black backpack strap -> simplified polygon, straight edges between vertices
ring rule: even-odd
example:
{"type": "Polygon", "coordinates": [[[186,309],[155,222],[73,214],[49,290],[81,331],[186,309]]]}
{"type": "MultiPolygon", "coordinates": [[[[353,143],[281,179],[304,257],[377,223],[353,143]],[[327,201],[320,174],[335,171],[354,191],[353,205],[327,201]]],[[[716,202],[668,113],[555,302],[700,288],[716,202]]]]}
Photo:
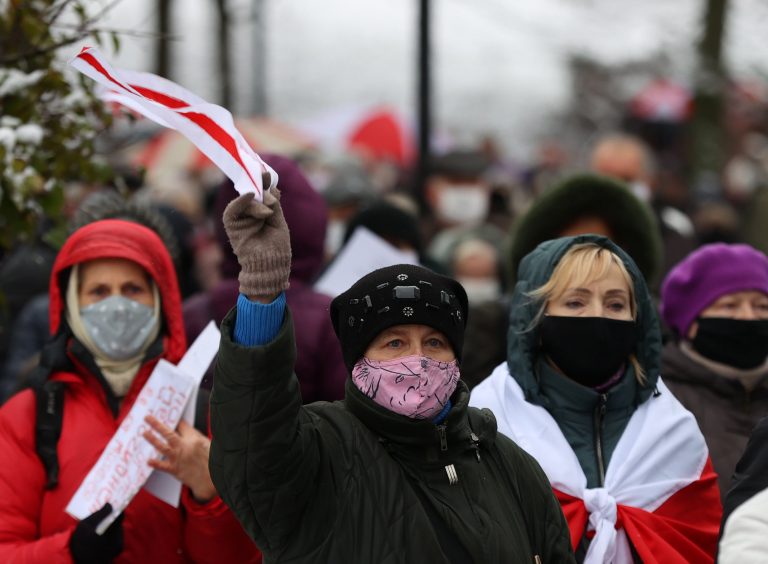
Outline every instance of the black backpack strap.
{"type": "Polygon", "coordinates": [[[201,387],[198,391],[196,404],[195,408],[194,427],[205,436],[208,436],[208,428],[210,396],[211,394],[210,390],[201,387]]]}
{"type": "Polygon", "coordinates": [[[57,486],[59,475],[59,465],[57,447],[62,428],[65,386],[63,382],[48,381],[43,384],[34,388],[36,397],[36,451],[46,471],[46,489],[52,489],[57,486]]]}

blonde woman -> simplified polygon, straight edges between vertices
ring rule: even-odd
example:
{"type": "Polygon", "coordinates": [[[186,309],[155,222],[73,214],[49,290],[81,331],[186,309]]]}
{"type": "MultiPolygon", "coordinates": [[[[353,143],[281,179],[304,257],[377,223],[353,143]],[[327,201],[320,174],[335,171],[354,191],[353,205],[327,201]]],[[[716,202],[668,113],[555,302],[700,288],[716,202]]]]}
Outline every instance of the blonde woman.
{"type": "Polygon", "coordinates": [[[500,429],[536,458],[545,471],[566,515],[577,560],[587,562],[713,562],[721,510],[717,485],[705,443],[692,415],[682,407],[659,379],[661,337],[654,306],[642,276],[632,259],[610,240],[593,234],[545,241],[522,260],[512,301],[507,360],[473,390],[470,404],[494,410],[500,429]]]}

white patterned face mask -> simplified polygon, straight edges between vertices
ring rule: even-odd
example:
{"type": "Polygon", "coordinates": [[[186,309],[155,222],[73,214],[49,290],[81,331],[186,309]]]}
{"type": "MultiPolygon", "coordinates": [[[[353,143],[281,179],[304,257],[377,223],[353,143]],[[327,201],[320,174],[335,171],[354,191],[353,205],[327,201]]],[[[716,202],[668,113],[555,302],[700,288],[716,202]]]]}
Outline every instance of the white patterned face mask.
{"type": "Polygon", "coordinates": [[[130,299],[117,295],[105,299],[80,309],[80,315],[85,328],[96,347],[109,359],[118,361],[129,359],[138,354],[146,342],[150,333],[154,331],[157,320],[154,315],[154,309],[130,299]]]}

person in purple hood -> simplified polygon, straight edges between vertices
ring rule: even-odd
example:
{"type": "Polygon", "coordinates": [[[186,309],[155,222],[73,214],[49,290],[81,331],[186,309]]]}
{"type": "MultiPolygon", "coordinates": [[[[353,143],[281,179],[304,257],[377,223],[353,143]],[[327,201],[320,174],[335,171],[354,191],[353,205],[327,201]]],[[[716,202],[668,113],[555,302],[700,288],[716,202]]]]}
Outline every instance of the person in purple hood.
{"type": "MultiPolygon", "coordinates": [[[[336,339],[328,312],[331,298],[313,290],[312,285],[323,264],[323,256],[328,217],[326,205],[322,197],[311,185],[296,163],[285,157],[274,155],[262,155],[263,159],[279,174],[283,213],[290,230],[291,267],[286,300],[294,317],[298,354],[295,369],[300,385],[303,403],[343,399],[347,374],[339,344],[336,339]]],[[[219,220],[216,224],[216,236],[224,256],[221,268],[222,280],[208,291],[193,296],[184,302],[183,311],[187,338],[190,343],[212,319],[219,326],[227,313],[236,304],[239,291],[238,275],[240,268],[222,224],[219,220]]],[[[221,217],[226,205],[238,195],[228,179],[219,189],[215,204],[214,217],[221,217]]],[[[204,385],[210,386],[210,381],[204,381],[204,385]]]]}

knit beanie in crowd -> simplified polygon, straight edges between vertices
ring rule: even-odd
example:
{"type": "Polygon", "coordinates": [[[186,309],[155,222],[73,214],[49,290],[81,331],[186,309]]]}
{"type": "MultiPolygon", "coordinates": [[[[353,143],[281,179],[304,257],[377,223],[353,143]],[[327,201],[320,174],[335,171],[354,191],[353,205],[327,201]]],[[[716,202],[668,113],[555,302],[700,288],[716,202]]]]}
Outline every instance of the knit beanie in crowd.
{"type": "Polygon", "coordinates": [[[350,288],[332,301],[330,311],[334,330],[341,344],[344,361],[350,373],[356,362],[361,359],[371,342],[384,330],[395,325],[416,324],[429,326],[443,333],[451,344],[457,360],[461,362],[464,331],[467,319],[467,296],[462,286],[456,281],[420,266],[410,265],[394,265],[374,271],[360,279],[350,288]]]}
{"type": "Polygon", "coordinates": [[[715,243],[700,247],[675,266],[668,274],[663,283],[661,291],[661,314],[666,324],[682,337],[686,336],[691,325],[701,312],[723,295],[736,292],[754,290],[768,294],[768,256],[746,244],[735,244],[715,243]]]}
{"type": "Polygon", "coordinates": [[[394,244],[398,242],[408,244],[420,257],[423,251],[418,218],[414,215],[388,202],[378,201],[364,208],[351,218],[347,226],[344,238],[344,244],[348,241],[358,227],[365,227],[380,237],[394,244]]]}

